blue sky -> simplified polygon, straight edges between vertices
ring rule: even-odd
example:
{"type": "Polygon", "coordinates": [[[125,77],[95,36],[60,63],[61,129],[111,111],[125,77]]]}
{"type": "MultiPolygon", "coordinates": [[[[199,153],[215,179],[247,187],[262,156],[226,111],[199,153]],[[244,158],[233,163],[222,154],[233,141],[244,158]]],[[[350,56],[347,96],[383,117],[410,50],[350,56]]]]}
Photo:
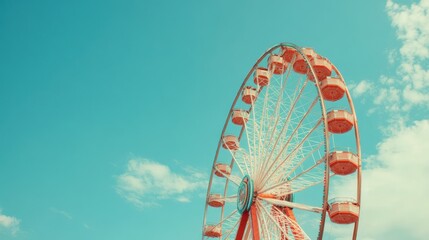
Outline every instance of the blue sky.
{"type": "MultiPolygon", "coordinates": [[[[358,115],[364,165],[363,201],[360,234],[361,239],[379,239],[383,237],[417,239],[429,234],[428,229],[418,221],[428,214],[429,204],[421,199],[429,197],[427,184],[429,167],[423,149],[429,143],[429,28],[429,1],[288,1],[71,1],[0,1],[0,182],[0,239],[130,239],[196,239],[200,237],[207,183],[219,136],[232,101],[245,75],[260,55],[268,48],[280,42],[291,42],[301,46],[310,46],[329,58],[342,72],[352,93],[358,115]],[[152,185],[132,184],[126,177],[135,174],[140,165],[152,185]],[[402,220],[412,218],[407,224],[402,220]]],[[[345,237],[341,231],[331,230],[335,239],[345,237]]]]}

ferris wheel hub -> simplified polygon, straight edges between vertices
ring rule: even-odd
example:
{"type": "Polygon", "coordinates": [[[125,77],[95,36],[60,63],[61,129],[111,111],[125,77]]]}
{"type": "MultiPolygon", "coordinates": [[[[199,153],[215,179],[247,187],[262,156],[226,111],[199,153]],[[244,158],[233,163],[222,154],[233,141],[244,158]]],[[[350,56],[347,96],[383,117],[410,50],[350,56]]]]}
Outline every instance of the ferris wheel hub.
{"type": "Polygon", "coordinates": [[[241,214],[245,212],[249,211],[254,199],[254,185],[253,181],[248,174],[247,176],[246,174],[242,180],[238,189],[237,208],[238,212],[241,214]]]}

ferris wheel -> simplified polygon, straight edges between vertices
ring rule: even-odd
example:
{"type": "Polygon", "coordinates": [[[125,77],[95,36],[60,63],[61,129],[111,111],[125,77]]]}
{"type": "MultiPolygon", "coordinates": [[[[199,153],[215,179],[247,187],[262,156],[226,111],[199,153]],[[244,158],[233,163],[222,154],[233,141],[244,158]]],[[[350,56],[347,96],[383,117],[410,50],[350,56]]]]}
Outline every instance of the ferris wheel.
{"type": "Polygon", "coordinates": [[[245,78],[232,104],[220,137],[214,160],[207,192],[202,231],[202,239],[289,239],[321,239],[332,231],[342,227],[352,239],[356,239],[360,212],[361,170],[361,154],[357,119],[351,97],[341,73],[330,61],[310,48],[302,48],[290,43],[281,43],[269,49],[258,59],[245,78]],[[354,183],[342,186],[345,181],[354,183]]]}

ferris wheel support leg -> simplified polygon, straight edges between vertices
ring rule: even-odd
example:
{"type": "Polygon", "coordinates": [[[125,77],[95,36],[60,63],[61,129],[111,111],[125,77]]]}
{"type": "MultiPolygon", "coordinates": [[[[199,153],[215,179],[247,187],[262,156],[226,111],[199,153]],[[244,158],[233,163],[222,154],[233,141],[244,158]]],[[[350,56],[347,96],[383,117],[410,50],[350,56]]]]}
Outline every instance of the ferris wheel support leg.
{"type": "Polygon", "coordinates": [[[257,213],[257,208],[255,204],[252,204],[250,211],[251,213],[252,233],[253,231],[253,240],[259,240],[260,238],[259,231],[259,227],[257,213]]]}
{"type": "Polygon", "coordinates": [[[236,236],[235,240],[242,240],[246,227],[249,216],[249,211],[246,211],[242,214],[238,230],[236,236]]]}

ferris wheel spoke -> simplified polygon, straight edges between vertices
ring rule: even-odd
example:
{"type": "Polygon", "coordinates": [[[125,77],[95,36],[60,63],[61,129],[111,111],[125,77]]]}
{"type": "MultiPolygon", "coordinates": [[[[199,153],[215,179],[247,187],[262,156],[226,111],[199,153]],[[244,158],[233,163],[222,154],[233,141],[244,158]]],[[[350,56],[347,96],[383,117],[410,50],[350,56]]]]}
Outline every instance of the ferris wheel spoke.
{"type": "MultiPolygon", "coordinates": [[[[266,174],[267,169],[267,165],[268,166],[272,167],[267,163],[269,163],[273,155],[276,156],[280,152],[277,148],[278,143],[280,143],[280,146],[284,146],[286,141],[287,133],[286,135],[287,131],[285,133],[284,130],[289,128],[290,124],[289,124],[291,119],[289,118],[289,120],[285,121],[280,132],[277,135],[276,141],[273,145],[272,142],[272,137],[270,140],[266,145],[266,148],[269,149],[270,155],[264,159],[265,163],[261,168],[258,181],[260,182],[260,181],[263,176],[263,174],[266,174]]],[[[275,131],[277,128],[277,126],[275,126],[275,131]]],[[[289,117],[284,117],[286,119],[289,117]]],[[[286,111],[285,116],[287,112],[286,111]]],[[[280,155],[282,154],[281,152],[280,155]]]]}
{"type": "MultiPolygon", "coordinates": [[[[298,83],[297,85],[294,92],[294,97],[293,95],[294,102],[290,108],[289,111],[283,110],[282,109],[280,104],[278,110],[282,110],[282,111],[276,112],[277,116],[275,123],[272,127],[273,127],[273,131],[271,131],[270,138],[267,145],[271,145],[274,135],[277,129],[276,127],[277,127],[281,114],[281,112],[284,111],[286,116],[282,130],[279,135],[280,137],[283,131],[288,129],[288,124],[297,103],[301,96],[306,86],[307,82],[305,80],[304,84],[300,90],[299,92],[298,89],[300,85],[298,83]]],[[[284,92],[288,97],[290,102],[292,100],[282,88],[282,92],[281,90],[282,95],[278,97],[278,101],[282,99],[281,98],[284,92]]],[[[278,141],[278,139],[276,139],[276,144],[278,141]]],[[[284,103],[285,102],[281,103],[284,104],[284,103]]]]}
{"type": "MultiPolygon", "coordinates": [[[[313,176],[314,181],[306,181],[302,184],[301,185],[297,185],[297,187],[293,188],[294,189],[290,192],[293,193],[300,192],[310,188],[316,186],[320,184],[323,184],[325,181],[323,176],[313,176]],[[317,179],[319,180],[316,180],[317,179]]],[[[332,173],[328,176],[331,178],[337,174],[332,173]]]]}
{"type": "MultiPolygon", "coordinates": [[[[315,164],[301,172],[294,177],[288,180],[291,182],[296,180],[295,179],[299,178],[305,174],[306,174],[312,170],[320,165],[320,164],[325,162],[325,157],[322,158],[315,163],[315,164]]],[[[286,177],[289,177],[290,173],[289,175],[286,177]]]]}
{"type": "MultiPolygon", "coordinates": [[[[254,161],[253,153],[254,149],[253,151],[250,141],[250,137],[249,134],[250,136],[248,129],[247,122],[244,122],[244,131],[246,135],[247,144],[249,153],[249,161],[250,161],[254,164],[255,164],[254,161]]],[[[254,172],[255,168],[256,167],[252,168],[252,175],[254,175],[254,172]]],[[[251,111],[252,107],[251,109],[248,111],[251,111]]]]}
{"type": "Polygon", "coordinates": [[[234,196],[228,196],[224,198],[224,201],[227,202],[232,202],[236,203],[237,199],[237,195],[232,195],[234,196]]]}
{"type": "MultiPolygon", "coordinates": [[[[296,162],[295,166],[284,176],[281,178],[286,179],[293,173],[294,172],[295,172],[298,167],[302,166],[302,165],[306,160],[310,158],[310,156],[314,156],[314,153],[320,149],[324,144],[324,141],[322,141],[310,151],[308,152],[306,156],[300,159],[300,161],[296,162]]],[[[324,158],[322,158],[314,164],[310,170],[318,165],[323,162],[324,158]]]]}
{"type": "MultiPolygon", "coordinates": [[[[250,149],[253,147],[253,154],[251,155],[253,158],[254,159],[258,159],[256,141],[257,137],[256,136],[256,132],[259,128],[257,127],[256,114],[257,109],[255,105],[255,103],[252,98],[251,101],[251,106],[253,119],[248,119],[253,123],[252,136],[252,143],[250,143],[251,139],[248,135],[247,137],[248,143],[249,150],[250,149]]],[[[245,126],[245,130],[246,132],[250,130],[248,127],[247,123],[245,126]]],[[[261,89],[258,90],[258,96],[261,91],[261,89]]],[[[250,150],[249,151],[250,153],[250,150]]]]}
{"type": "MultiPolygon", "coordinates": [[[[280,78],[280,90],[278,93],[277,101],[276,101],[274,114],[275,116],[279,116],[279,112],[283,97],[284,92],[287,85],[287,81],[284,80],[287,80],[290,72],[291,67],[288,67],[287,73],[285,77],[282,76],[284,76],[283,74],[280,78]]],[[[276,121],[274,125],[276,125],[278,122],[279,117],[276,117],[276,121]]]]}
{"type": "MultiPolygon", "coordinates": [[[[236,153],[237,152],[242,152],[245,150],[240,148],[238,150],[234,151],[228,148],[227,148],[231,155],[234,162],[235,163],[237,163],[237,166],[243,176],[247,174],[244,173],[250,173],[249,168],[246,162],[246,161],[243,160],[239,158],[237,158],[236,153]],[[246,172],[244,171],[245,169],[246,171],[246,172]]],[[[222,140],[223,144],[226,144],[225,140],[222,140]]]]}
{"type": "MultiPolygon", "coordinates": [[[[287,82],[283,80],[281,78],[280,82],[280,86],[281,90],[279,91],[278,95],[273,114],[274,118],[273,124],[272,124],[268,127],[267,132],[269,132],[272,134],[266,134],[265,138],[269,136],[269,139],[265,139],[264,144],[266,147],[267,151],[270,152],[270,156],[273,152],[269,149],[272,143],[275,132],[276,132],[279,121],[282,115],[282,111],[281,107],[284,91],[285,87],[287,86],[287,82]]],[[[263,165],[264,161],[260,161],[260,169],[266,165],[263,165]]],[[[289,75],[291,67],[288,67],[288,69],[287,76],[289,75]]],[[[264,159],[268,158],[265,154],[264,159]]],[[[285,80],[287,79],[287,77],[286,76],[285,80]]],[[[296,96],[296,91],[295,94],[296,96]]]]}
{"type": "Polygon", "coordinates": [[[271,142],[274,135],[275,130],[276,130],[275,126],[278,124],[281,114],[280,114],[283,96],[285,89],[287,85],[287,80],[291,70],[291,64],[289,64],[287,69],[286,71],[286,75],[284,74],[281,75],[280,80],[280,90],[278,94],[277,100],[275,105],[275,109],[273,114],[275,117],[275,121],[273,125],[271,126],[272,130],[270,136],[269,143],[271,142]],[[284,75],[284,79],[282,79],[283,77],[284,75]]]}
{"type": "MultiPolygon", "coordinates": [[[[301,127],[303,127],[303,123],[311,112],[312,109],[318,101],[319,100],[317,96],[313,101],[307,112],[302,116],[294,130],[289,137],[284,143],[282,143],[280,144],[284,147],[282,149],[277,156],[276,159],[279,158],[279,157],[285,149],[287,150],[289,146],[291,141],[293,138],[298,136],[297,134],[301,127]]],[[[271,158],[267,159],[270,160],[270,159],[271,158]]],[[[320,122],[320,119],[319,120],[320,122]]]]}
{"type": "Polygon", "coordinates": [[[236,232],[236,228],[238,227],[239,222],[238,218],[236,222],[235,220],[235,223],[231,228],[230,230],[225,232],[226,234],[226,235],[222,237],[225,239],[229,239],[229,237],[233,234],[231,233],[236,232]]]}
{"type": "Polygon", "coordinates": [[[279,207],[274,205],[272,205],[272,211],[274,216],[276,216],[277,221],[281,222],[289,231],[288,232],[288,238],[292,239],[310,239],[309,237],[299,224],[298,224],[292,209],[286,207],[286,208],[279,207]]]}
{"type": "Polygon", "coordinates": [[[284,227],[280,226],[278,221],[272,216],[260,201],[256,201],[256,202],[261,210],[260,211],[260,215],[264,217],[263,218],[268,226],[270,226],[271,229],[267,232],[268,236],[268,239],[280,239],[275,237],[277,237],[280,235],[287,235],[287,231],[284,227]]]}
{"type": "MultiPolygon", "coordinates": [[[[261,154],[262,137],[264,125],[265,112],[266,112],[268,108],[267,105],[269,99],[270,93],[270,91],[272,84],[270,84],[265,87],[266,89],[264,97],[262,102],[262,106],[261,107],[259,103],[255,108],[254,113],[254,118],[253,120],[255,128],[253,130],[255,134],[256,139],[255,140],[255,146],[256,148],[255,157],[256,155],[258,160],[261,157],[262,153],[261,154]],[[258,119],[256,118],[256,114],[261,117],[258,119]],[[259,111],[261,112],[256,112],[259,111]]],[[[270,75],[272,75],[271,72],[270,75]]]]}
{"type": "Polygon", "coordinates": [[[253,164],[252,161],[251,156],[242,148],[240,148],[234,152],[234,158],[238,165],[239,163],[240,165],[243,170],[245,169],[247,174],[252,175],[253,164]]]}
{"type": "Polygon", "coordinates": [[[296,155],[296,151],[301,148],[301,147],[304,143],[309,137],[319,126],[322,122],[322,119],[319,119],[317,123],[306,135],[301,141],[301,142],[297,144],[293,150],[285,157],[283,161],[282,162],[280,158],[281,154],[280,152],[274,162],[272,162],[271,167],[265,172],[264,177],[262,180],[261,186],[265,186],[264,185],[268,180],[279,168],[283,166],[284,168],[284,164],[289,160],[292,155],[293,157],[295,153],[296,155]],[[270,172],[270,171],[277,161],[281,161],[281,162],[277,164],[277,166],[275,170],[270,172]]]}
{"type": "MultiPolygon", "coordinates": [[[[257,106],[253,107],[252,105],[253,110],[252,113],[253,118],[249,119],[250,124],[246,124],[245,128],[247,139],[249,151],[250,158],[254,165],[255,166],[253,170],[255,171],[258,167],[257,167],[259,163],[256,160],[260,158],[259,153],[259,148],[258,139],[260,139],[260,126],[257,120],[255,115],[255,111],[257,111],[257,106]]],[[[252,176],[255,173],[253,172],[252,176]]]]}
{"type": "MultiPolygon", "coordinates": [[[[275,95],[279,95],[279,92],[275,93],[276,87],[272,87],[276,82],[275,80],[277,79],[274,74],[271,74],[272,77],[272,81],[268,88],[264,97],[264,106],[262,107],[256,108],[257,110],[261,108],[262,109],[268,111],[261,111],[263,112],[257,115],[260,116],[260,122],[267,116],[270,111],[266,109],[268,109],[268,103],[271,101],[268,101],[268,97],[274,94],[275,95]],[[273,92],[272,94],[268,93],[271,92],[268,90],[272,90],[273,92]]],[[[263,131],[263,126],[261,125],[256,124],[258,121],[256,117],[256,112],[258,111],[254,111],[252,117],[253,115],[253,123],[254,121],[253,129],[254,127],[253,132],[258,134],[260,136],[263,134],[260,132],[265,132],[264,137],[264,142],[268,135],[267,132],[270,132],[268,131],[263,131]]],[[[261,167],[264,161],[258,161],[258,170],[261,167]]],[[[261,140],[258,145],[258,148],[261,148],[262,145],[261,140]]],[[[262,159],[264,157],[259,154],[260,155],[256,158],[258,159],[262,159]]],[[[271,124],[267,125],[269,131],[271,124]]],[[[262,140],[262,137],[257,138],[262,140]]],[[[281,78],[280,80],[280,84],[282,82],[281,78]]],[[[286,84],[282,85],[286,87],[286,84]]],[[[267,122],[270,123],[270,121],[267,122]]]]}
{"type": "Polygon", "coordinates": [[[232,195],[234,196],[228,196],[215,198],[217,199],[225,202],[226,203],[236,203],[237,201],[237,195],[232,195]]]}
{"type": "MultiPolygon", "coordinates": [[[[285,179],[273,185],[266,187],[259,192],[261,194],[273,191],[280,191],[279,195],[284,196],[292,193],[301,191],[324,182],[324,170],[321,170],[318,175],[307,173],[311,170],[307,169],[307,171],[298,175],[293,178],[289,179],[285,179]]],[[[331,174],[330,177],[334,175],[336,174],[331,174]]],[[[319,159],[319,164],[321,163],[319,159]]]]}
{"type": "Polygon", "coordinates": [[[297,203],[284,200],[277,199],[271,198],[265,198],[261,197],[259,198],[273,205],[277,206],[293,208],[299,209],[307,211],[319,213],[323,212],[323,209],[319,207],[310,206],[305,204],[297,203]]]}
{"type": "MultiPolygon", "coordinates": [[[[275,226],[275,231],[272,232],[279,232],[281,236],[288,236],[287,239],[310,239],[303,229],[302,229],[296,221],[287,216],[284,212],[280,211],[277,207],[272,207],[275,205],[269,204],[267,206],[271,207],[271,215],[269,212],[266,208],[266,206],[260,202],[259,203],[259,207],[260,205],[264,212],[266,216],[267,215],[269,220],[271,221],[273,226],[275,226]],[[290,232],[290,234],[288,230],[292,230],[290,232]]],[[[276,239],[281,239],[278,235],[276,239]]]]}
{"type": "Polygon", "coordinates": [[[230,181],[234,183],[235,185],[239,186],[241,181],[241,178],[237,176],[228,174],[226,174],[220,170],[216,165],[214,168],[214,169],[221,174],[222,174],[222,176],[226,178],[230,181]]]}
{"type": "MultiPolygon", "coordinates": [[[[300,184],[298,184],[292,185],[292,188],[287,191],[286,192],[285,190],[282,195],[286,195],[304,191],[310,188],[324,183],[325,181],[323,176],[317,177],[319,176],[313,176],[313,180],[300,180],[300,184]]],[[[334,176],[336,174],[330,174],[330,177],[334,176]]],[[[282,189],[284,190],[284,188],[282,189]]]]}
{"type": "MultiPolygon", "coordinates": [[[[291,141],[300,128],[303,122],[310,112],[311,111],[307,111],[298,124],[287,140],[284,144],[282,142],[282,147],[280,151],[277,155],[276,157],[271,163],[267,170],[264,169],[262,173],[263,178],[267,177],[266,176],[277,162],[277,161],[281,160],[281,157],[284,151],[288,149],[291,141]]],[[[317,128],[320,124],[322,119],[320,118],[318,121],[303,140],[306,140],[317,128]]],[[[312,103],[311,107],[310,108],[314,107],[318,100],[317,96],[312,103]]],[[[270,160],[274,152],[275,151],[272,151],[269,158],[268,157],[267,163],[270,160]]]]}
{"type": "MultiPolygon", "coordinates": [[[[253,125],[257,124],[253,122],[252,124],[245,123],[245,129],[247,142],[247,146],[249,151],[249,160],[252,161],[253,166],[254,166],[252,170],[253,170],[252,174],[253,176],[257,165],[256,160],[257,158],[256,151],[257,153],[255,140],[256,138],[256,132],[253,130],[251,130],[253,125]]],[[[250,118],[249,121],[251,121],[250,118]]]]}
{"type": "MultiPolygon", "coordinates": [[[[264,131],[264,127],[267,127],[263,124],[267,124],[268,120],[268,114],[269,110],[268,105],[271,94],[270,93],[270,89],[271,89],[273,85],[269,84],[265,93],[264,99],[259,121],[258,136],[258,140],[257,138],[258,144],[258,158],[256,159],[260,159],[266,154],[263,147],[263,143],[264,133],[266,134],[266,131],[264,131]]],[[[272,73],[269,74],[273,75],[272,73]]]]}
{"type": "MultiPolygon", "coordinates": [[[[227,217],[225,217],[218,222],[218,223],[211,225],[212,230],[213,229],[217,229],[216,228],[220,227],[221,229],[225,227],[228,228],[233,228],[234,223],[238,221],[239,217],[238,210],[234,210],[234,211],[230,213],[227,217]]],[[[204,236],[204,239],[207,239],[207,236],[204,236]]]]}
{"type": "Polygon", "coordinates": [[[272,227],[272,225],[268,222],[266,217],[265,214],[262,213],[257,216],[260,218],[260,221],[263,226],[262,229],[261,227],[263,239],[275,239],[277,238],[273,238],[272,235],[275,232],[268,229],[272,227]]]}
{"type": "MultiPolygon", "coordinates": [[[[248,137],[248,142],[252,142],[248,145],[252,150],[252,154],[250,157],[250,158],[253,162],[254,166],[255,166],[253,170],[254,171],[252,175],[254,175],[258,172],[256,170],[258,169],[260,165],[260,161],[257,160],[260,159],[259,152],[259,146],[257,143],[260,134],[258,128],[259,130],[259,126],[257,122],[252,119],[253,120],[248,120],[252,122],[251,128],[246,128],[247,135],[248,134],[252,136],[249,139],[248,137]]],[[[246,125],[246,127],[248,126],[250,125],[246,125]]]]}
{"type": "MultiPolygon", "coordinates": [[[[274,144],[272,148],[273,150],[276,149],[277,146],[279,141],[285,130],[286,130],[286,133],[289,126],[290,117],[291,117],[293,112],[295,111],[295,107],[303,92],[306,86],[308,81],[305,81],[294,101],[291,106],[286,117],[282,128],[276,139],[274,144]]],[[[273,151],[271,151],[269,155],[267,157],[266,156],[262,162],[266,162],[270,160],[272,156],[273,151]]],[[[271,144],[272,140],[271,138],[270,143],[268,143],[268,146],[272,145],[271,144]]],[[[265,169],[261,169],[261,173],[263,173],[265,169]]]]}
{"type": "Polygon", "coordinates": [[[239,214],[237,214],[238,212],[238,210],[234,210],[234,211],[230,213],[227,217],[223,218],[220,222],[215,225],[215,227],[217,227],[222,225],[227,222],[232,220],[233,222],[234,220],[234,216],[239,214]]]}
{"type": "MultiPolygon", "coordinates": [[[[306,160],[311,159],[309,158],[315,155],[313,154],[321,148],[324,144],[324,142],[322,141],[312,149],[308,151],[308,153],[301,158],[292,157],[292,159],[289,164],[291,168],[290,170],[284,169],[287,171],[279,171],[279,173],[275,179],[273,179],[273,182],[290,181],[289,176],[296,171],[296,169],[300,167],[306,160]]],[[[310,170],[318,165],[323,162],[322,159],[313,164],[310,170]]]]}

